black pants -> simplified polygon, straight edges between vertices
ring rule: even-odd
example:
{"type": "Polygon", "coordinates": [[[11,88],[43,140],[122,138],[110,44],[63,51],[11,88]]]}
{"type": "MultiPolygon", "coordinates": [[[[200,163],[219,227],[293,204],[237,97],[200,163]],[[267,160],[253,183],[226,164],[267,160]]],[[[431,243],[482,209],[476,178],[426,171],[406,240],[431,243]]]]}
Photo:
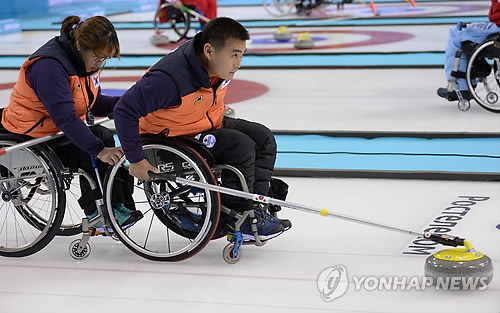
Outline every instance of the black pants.
{"type": "MultiPolygon", "coordinates": [[[[89,154],[79,148],[65,137],[62,137],[46,142],[55,152],[65,167],[69,168],[73,172],[77,172],[78,168],[82,169],[92,176],[96,183],[97,187],[92,190],[85,179],[80,179],[81,198],[79,199],[79,203],[86,215],[90,215],[96,211],[95,200],[102,196],[98,186],[97,178],[89,154]]],[[[124,169],[117,174],[116,181],[113,192],[113,203],[127,203],[129,208],[133,209],[133,200],[131,196],[133,188],[129,184],[133,184],[133,180],[124,169]]],[[[101,139],[106,147],[114,147],[115,143],[112,131],[100,125],[96,125],[91,128],[91,130],[95,136],[101,139]]],[[[96,158],[100,177],[103,183],[109,165],[96,158]]]]}
{"type": "MultiPolygon", "coordinates": [[[[274,168],[276,156],[277,148],[274,136],[268,128],[261,124],[240,119],[225,117],[223,123],[222,128],[208,131],[203,133],[200,140],[210,134],[214,136],[216,140],[212,148],[208,147],[218,164],[228,164],[237,168],[241,171],[245,178],[250,192],[265,195],[269,192],[269,185],[274,168]]],[[[236,197],[221,194],[223,204],[235,210],[241,211],[251,208],[251,201],[236,197]]],[[[223,171],[222,176],[222,184],[226,187],[239,190],[242,190],[240,182],[236,175],[229,171],[223,171]]]]}

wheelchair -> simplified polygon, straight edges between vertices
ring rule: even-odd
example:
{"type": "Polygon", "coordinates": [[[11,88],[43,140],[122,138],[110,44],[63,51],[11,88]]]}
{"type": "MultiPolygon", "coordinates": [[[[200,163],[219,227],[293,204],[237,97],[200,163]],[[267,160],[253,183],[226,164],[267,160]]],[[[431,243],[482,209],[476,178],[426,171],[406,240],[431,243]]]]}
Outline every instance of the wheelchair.
{"type": "MultiPolygon", "coordinates": [[[[74,240],[69,247],[69,253],[74,259],[81,260],[89,256],[90,252],[91,227],[99,223],[103,224],[104,235],[114,237],[139,256],[156,261],[181,261],[198,253],[213,239],[225,237],[228,231],[226,224],[230,218],[235,219],[235,236],[222,252],[225,262],[232,264],[240,260],[242,244],[264,245],[266,241],[259,241],[254,211],[236,212],[222,205],[219,193],[202,187],[194,187],[189,183],[178,183],[175,179],[183,179],[187,182],[207,183],[214,186],[221,185],[222,171],[231,171],[239,178],[242,191],[248,192],[246,181],[240,171],[229,165],[217,165],[207,149],[199,142],[184,137],[170,138],[154,135],[147,135],[142,138],[145,158],[162,172],[147,181],[125,179],[119,172],[127,169],[129,165],[124,156],[117,164],[108,169],[102,188],[102,198],[96,200],[98,215],[90,220],[81,211],[80,216],[65,220],[65,213],[69,212],[68,203],[77,198],[78,183],[85,180],[95,188],[96,184],[88,173],[65,169],[55,153],[44,143],[24,147],[0,156],[0,194],[2,199],[0,206],[0,255],[10,257],[21,257],[33,254],[44,248],[57,235],[83,233],[82,238],[74,240]],[[122,184],[128,184],[132,200],[122,205],[142,211],[144,217],[130,228],[123,231],[114,215],[113,207],[116,203],[113,196],[122,184]],[[252,220],[251,228],[256,240],[246,243],[237,236],[239,228],[247,218],[252,220]]],[[[20,144],[31,138],[26,136],[1,133],[0,144],[3,149],[20,144]]],[[[280,206],[270,206],[274,215],[280,210],[280,206]]]]}
{"type": "MultiPolygon", "coordinates": [[[[147,259],[158,261],[180,261],[191,257],[199,252],[212,240],[225,237],[228,231],[226,225],[230,218],[235,219],[236,231],[247,218],[256,222],[253,210],[242,212],[237,212],[221,204],[220,193],[204,188],[202,183],[216,186],[221,185],[222,171],[231,171],[238,177],[243,192],[248,192],[248,187],[242,173],[233,166],[222,164],[218,165],[203,144],[186,137],[167,138],[160,135],[148,135],[142,137],[145,157],[151,164],[160,170],[161,174],[152,176],[150,180],[142,182],[134,178],[132,194],[133,202],[124,204],[141,211],[144,217],[128,231],[122,230],[114,219],[109,218],[113,231],[123,244],[135,253],[147,259]],[[203,186],[193,187],[198,181],[203,186]],[[178,183],[178,179],[185,180],[186,183],[178,183]]],[[[121,180],[115,175],[120,168],[127,168],[128,164],[124,157],[109,170],[105,181],[106,189],[104,199],[108,217],[113,213],[110,209],[114,204],[112,198],[116,184],[121,180]]],[[[259,241],[256,224],[251,225],[255,240],[250,242],[238,241],[234,239],[223,249],[223,259],[230,264],[237,263],[241,257],[241,244],[265,245],[265,241],[259,241]]],[[[271,206],[270,209],[274,215],[281,209],[277,206],[271,206]]]]}
{"type": "Polygon", "coordinates": [[[292,14],[294,7],[297,15],[302,16],[304,15],[309,16],[312,12],[312,10],[325,5],[337,5],[337,10],[342,10],[345,3],[352,3],[353,0],[334,0],[330,1],[326,0],[263,0],[263,6],[266,11],[271,15],[277,17],[281,17],[286,16],[292,14]]]}
{"type": "MultiPolygon", "coordinates": [[[[490,34],[483,42],[478,44],[470,41],[462,42],[462,48],[456,52],[450,80],[447,87],[449,95],[455,93],[458,99],[458,108],[462,111],[467,111],[470,107],[470,102],[459,89],[456,80],[459,78],[466,78],[467,85],[473,99],[483,108],[491,112],[500,113],[500,104],[499,100],[500,90],[500,33],[490,34]],[[462,55],[467,55],[467,64],[465,72],[459,71],[459,63],[462,55]]],[[[454,99],[447,98],[452,102],[454,99]]]]}
{"type": "Polygon", "coordinates": [[[151,42],[156,45],[166,44],[170,42],[167,36],[162,34],[161,25],[167,23],[174,31],[179,37],[175,42],[179,42],[183,39],[191,39],[192,37],[188,35],[193,23],[197,23],[197,19],[192,15],[183,9],[179,9],[174,7],[171,3],[167,2],[159,6],[154,16],[153,25],[155,33],[151,39],[151,42]]]}

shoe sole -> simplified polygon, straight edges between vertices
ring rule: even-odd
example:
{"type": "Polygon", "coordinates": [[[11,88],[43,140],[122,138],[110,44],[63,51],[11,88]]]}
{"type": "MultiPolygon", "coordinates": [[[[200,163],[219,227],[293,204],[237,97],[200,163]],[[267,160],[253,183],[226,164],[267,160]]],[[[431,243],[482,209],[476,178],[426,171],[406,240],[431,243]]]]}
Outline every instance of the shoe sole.
{"type": "MultiPolygon", "coordinates": [[[[280,235],[288,229],[284,229],[284,230],[278,233],[273,234],[269,235],[259,235],[259,240],[262,241],[266,241],[274,238],[280,235]]],[[[251,234],[247,234],[243,233],[242,236],[244,241],[247,242],[255,242],[255,236],[251,234]]],[[[234,234],[235,233],[228,233],[227,236],[227,240],[230,241],[231,241],[234,234]]]]}
{"type": "Polygon", "coordinates": [[[128,219],[121,225],[119,226],[123,229],[126,229],[132,226],[136,223],[143,218],[143,216],[142,212],[138,211],[134,211],[128,219]]]}
{"type": "MultiPolygon", "coordinates": [[[[264,241],[266,241],[276,237],[282,234],[285,231],[281,231],[281,232],[275,234],[267,235],[259,235],[259,240],[264,241]]],[[[245,241],[255,241],[255,237],[254,235],[246,234],[242,234],[244,242],[245,241]]]]}

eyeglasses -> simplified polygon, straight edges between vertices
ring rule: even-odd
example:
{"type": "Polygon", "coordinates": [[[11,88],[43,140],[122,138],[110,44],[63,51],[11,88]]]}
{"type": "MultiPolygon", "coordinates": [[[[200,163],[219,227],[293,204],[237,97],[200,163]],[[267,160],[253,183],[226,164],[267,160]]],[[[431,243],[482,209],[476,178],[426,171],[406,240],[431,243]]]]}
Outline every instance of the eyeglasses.
{"type": "Polygon", "coordinates": [[[112,58],[110,57],[98,57],[96,52],[92,50],[93,54],[95,58],[95,60],[94,58],[95,63],[103,63],[109,60],[110,59],[112,58]]]}
{"type": "Polygon", "coordinates": [[[103,63],[112,58],[110,57],[97,57],[94,59],[95,63],[103,63]]]}

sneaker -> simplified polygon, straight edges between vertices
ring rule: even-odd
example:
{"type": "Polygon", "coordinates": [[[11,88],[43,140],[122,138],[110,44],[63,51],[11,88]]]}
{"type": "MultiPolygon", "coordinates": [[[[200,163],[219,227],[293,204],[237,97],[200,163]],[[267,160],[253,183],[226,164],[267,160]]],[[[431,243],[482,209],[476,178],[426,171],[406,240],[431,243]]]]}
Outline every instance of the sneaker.
{"type": "MultiPolygon", "coordinates": [[[[116,219],[117,219],[118,223],[123,230],[130,228],[132,226],[143,217],[142,212],[135,210],[131,210],[127,208],[122,204],[118,204],[113,207],[114,214],[116,219]]],[[[101,222],[99,222],[89,230],[92,236],[96,236],[105,233],[104,228],[101,222]]],[[[86,215],[89,220],[97,216],[97,210],[90,215],[86,215]]],[[[112,228],[108,226],[107,230],[109,234],[113,232],[112,228]]]]}
{"type": "MultiPolygon", "coordinates": [[[[455,101],[459,100],[456,92],[455,91],[451,92],[449,92],[447,88],[439,88],[437,91],[438,96],[439,96],[446,99],[450,101],[455,101]]],[[[473,97],[470,91],[468,90],[463,90],[459,92],[461,92],[463,99],[467,100],[471,100],[473,97]]]]}
{"type": "MultiPolygon", "coordinates": [[[[101,222],[99,222],[93,226],[89,229],[89,232],[91,236],[97,236],[105,233],[104,227],[101,222]]],[[[97,216],[97,210],[95,211],[91,215],[87,215],[87,217],[89,221],[97,216]]],[[[108,226],[107,229],[108,233],[113,233],[113,232],[112,228],[108,226]]]]}
{"type": "Polygon", "coordinates": [[[143,218],[142,212],[137,210],[132,210],[126,207],[122,204],[118,204],[113,206],[113,209],[115,217],[118,222],[118,223],[123,230],[124,230],[132,226],[138,221],[143,218]]]}
{"type": "Polygon", "coordinates": [[[437,92],[438,96],[446,99],[448,98],[448,89],[446,88],[438,88],[437,92]]]}
{"type": "Polygon", "coordinates": [[[290,220],[286,219],[280,219],[272,215],[268,212],[268,206],[260,203],[255,203],[254,206],[254,210],[255,214],[259,216],[262,219],[268,220],[274,222],[276,222],[282,225],[285,231],[291,228],[292,226],[290,220]]]}
{"type": "Polygon", "coordinates": [[[187,211],[176,214],[172,214],[171,216],[174,220],[174,221],[180,229],[192,232],[196,232],[196,233],[200,232],[201,229],[204,221],[201,215],[194,212],[187,211]]]}
{"type": "MultiPolygon", "coordinates": [[[[267,220],[259,217],[256,213],[257,224],[256,222],[259,240],[264,241],[278,236],[284,232],[283,226],[276,221],[267,220]]],[[[251,228],[251,224],[249,218],[241,225],[240,229],[244,241],[254,241],[255,237],[252,232],[251,228]]],[[[228,226],[230,230],[227,237],[230,242],[234,233],[234,220],[233,223],[228,226]]]]}

